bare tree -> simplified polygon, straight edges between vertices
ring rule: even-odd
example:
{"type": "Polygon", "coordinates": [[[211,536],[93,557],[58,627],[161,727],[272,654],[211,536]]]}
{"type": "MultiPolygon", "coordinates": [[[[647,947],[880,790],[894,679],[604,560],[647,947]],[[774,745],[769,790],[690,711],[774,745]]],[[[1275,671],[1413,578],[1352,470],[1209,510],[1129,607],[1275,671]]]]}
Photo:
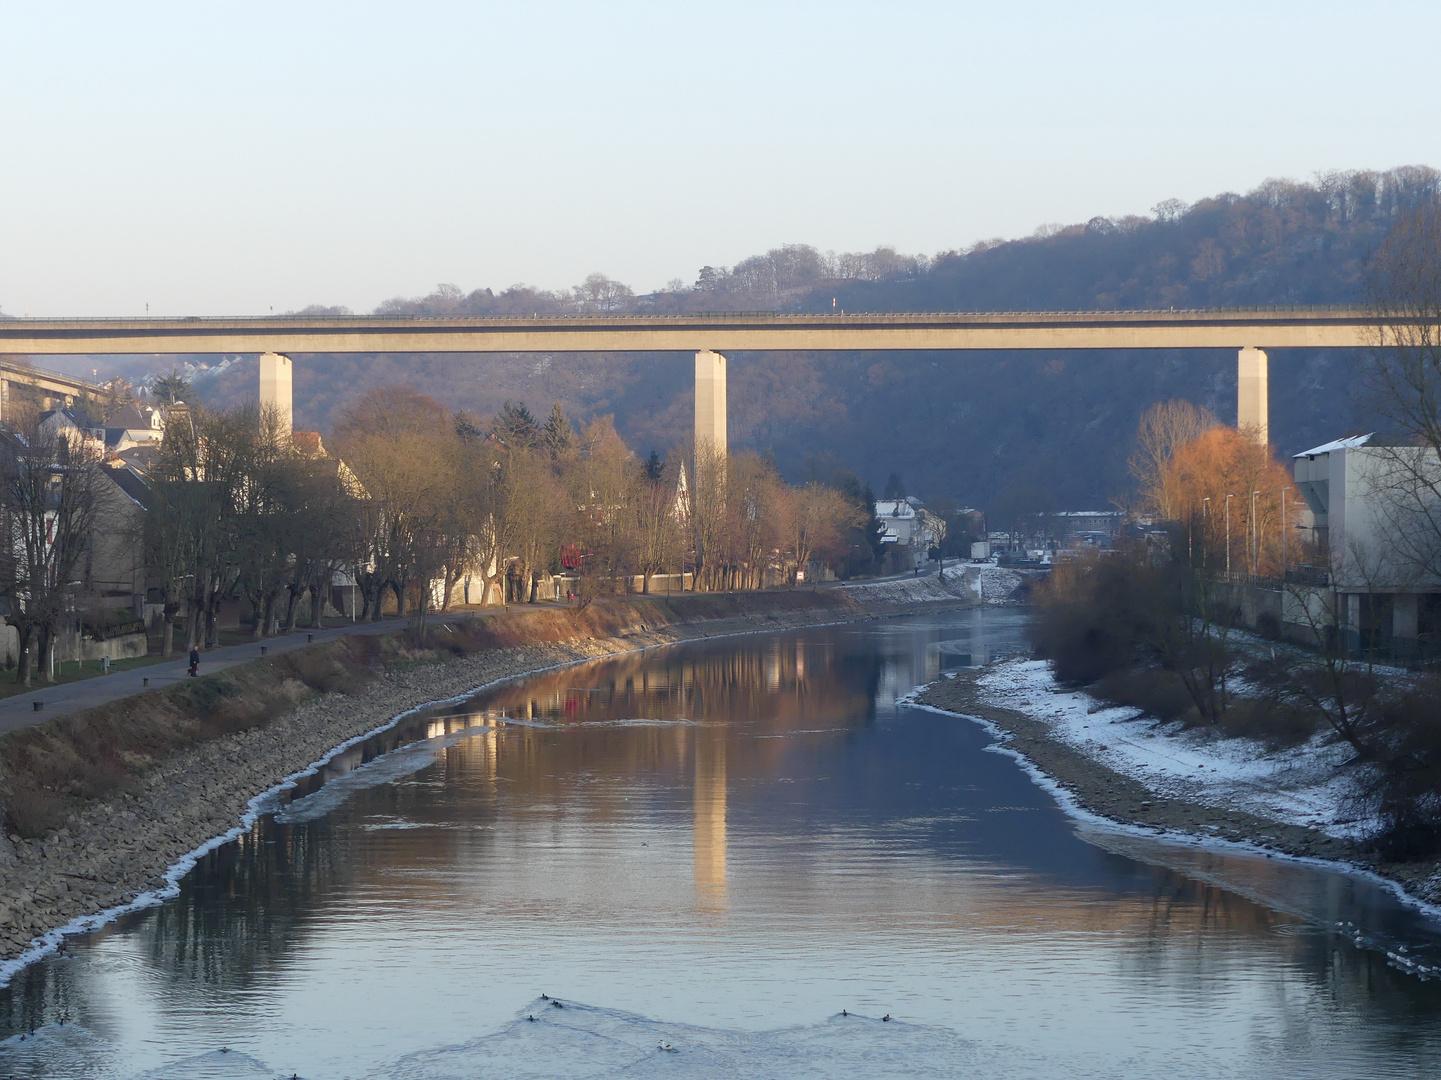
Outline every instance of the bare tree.
{"type": "Polygon", "coordinates": [[[696,592],[717,588],[717,576],[722,565],[726,530],[726,488],[728,464],[723,453],[710,444],[694,447],[690,475],[688,519],[693,570],[692,587],[696,592]]]}
{"type": "Polygon", "coordinates": [[[1136,445],[1128,461],[1132,475],[1138,482],[1144,509],[1163,520],[1177,520],[1192,508],[1181,505],[1181,496],[1172,481],[1173,471],[1170,467],[1177,451],[1220,423],[1212,413],[1182,398],[1154,404],[1143,414],[1137,430],[1136,445]]]}
{"type": "Polygon", "coordinates": [[[16,627],[20,642],[17,680],[29,686],[37,659],[45,680],[51,681],[55,640],[66,620],[72,618],[81,582],[75,578],[91,542],[99,500],[99,456],[88,440],[66,440],[32,419],[17,433],[0,438],[0,508],[7,540],[0,548],[0,587],[9,603],[8,621],[16,627]]]}
{"type": "Polygon", "coordinates": [[[1374,610],[1379,599],[1378,582],[1387,561],[1382,552],[1353,540],[1344,550],[1328,553],[1329,583],[1323,584],[1284,583],[1283,590],[1283,620],[1306,629],[1311,647],[1276,664],[1267,688],[1297,703],[1322,720],[1335,736],[1349,744],[1359,759],[1370,759],[1374,752],[1372,729],[1381,690],[1374,671],[1378,646],[1374,638],[1363,642],[1351,632],[1348,594],[1337,591],[1336,582],[1345,581],[1361,587],[1356,602],[1374,610]]]}
{"type": "Polygon", "coordinates": [[[1362,402],[1392,428],[1391,437],[1373,440],[1366,450],[1377,459],[1368,472],[1368,495],[1385,525],[1394,558],[1428,574],[1441,576],[1441,201],[1433,197],[1401,215],[1367,269],[1367,292],[1374,320],[1371,345],[1361,355],[1362,402]]]}
{"type": "Polygon", "coordinates": [[[847,530],[864,526],[867,517],[856,504],[835,489],[813,482],[789,493],[790,512],[785,519],[791,583],[795,583],[798,572],[803,571],[816,555],[838,556],[844,553],[844,541],[847,530]]]}
{"type": "Polygon", "coordinates": [[[650,593],[652,577],[678,564],[683,540],[682,519],[677,511],[675,488],[676,479],[667,469],[657,478],[653,478],[642,468],[635,480],[636,488],[633,499],[633,515],[635,530],[635,568],[642,578],[642,593],[650,593]]]}

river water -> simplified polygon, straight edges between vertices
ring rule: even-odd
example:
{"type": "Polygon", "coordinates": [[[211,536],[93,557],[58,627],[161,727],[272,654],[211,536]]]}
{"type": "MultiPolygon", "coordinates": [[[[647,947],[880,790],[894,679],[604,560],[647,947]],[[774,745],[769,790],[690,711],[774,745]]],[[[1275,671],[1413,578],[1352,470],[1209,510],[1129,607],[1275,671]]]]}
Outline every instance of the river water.
{"type": "Polygon", "coordinates": [[[901,704],[910,689],[949,669],[1022,650],[1023,612],[1002,608],[674,646],[553,672],[420,715],[348,752],[277,804],[247,835],[204,858],[172,900],[81,938],[0,990],[0,1077],[416,1079],[478,1077],[1422,1077],[1441,1073],[1441,984],[1398,969],[1386,953],[1441,959],[1441,930],[1366,880],[1275,858],[1214,852],[1077,824],[974,724],[901,704]]]}

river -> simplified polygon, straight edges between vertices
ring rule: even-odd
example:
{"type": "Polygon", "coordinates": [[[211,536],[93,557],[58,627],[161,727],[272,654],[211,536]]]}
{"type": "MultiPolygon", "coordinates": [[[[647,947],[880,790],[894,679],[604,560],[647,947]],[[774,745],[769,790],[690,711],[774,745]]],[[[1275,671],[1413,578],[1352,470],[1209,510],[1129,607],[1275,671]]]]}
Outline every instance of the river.
{"type": "Polygon", "coordinates": [[[703,1077],[1420,1077],[1441,1073],[1441,984],[1396,969],[1386,951],[1441,958],[1441,929],[1365,879],[1285,860],[1218,852],[1077,824],[973,723],[904,705],[905,694],[946,670],[1023,650],[1023,611],[990,609],[680,645],[551,672],[418,715],[344,754],[275,804],[247,835],[203,858],[174,899],[72,941],[64,954],[25,969],[0,996],[0,1076],[126,1078],[291,1077],[319,1080],[638,1076],[703,1077]]]}

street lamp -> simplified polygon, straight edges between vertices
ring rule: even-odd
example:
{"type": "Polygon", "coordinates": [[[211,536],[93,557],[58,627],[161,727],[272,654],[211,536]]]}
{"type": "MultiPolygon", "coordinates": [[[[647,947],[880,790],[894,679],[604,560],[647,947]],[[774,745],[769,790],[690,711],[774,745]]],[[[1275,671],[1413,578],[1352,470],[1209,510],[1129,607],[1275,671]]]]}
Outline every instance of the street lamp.
{"type": "Polygon", "coordinates": [[[1258,490],[1251,493],[1250,522],[1252,535],[1250,572],[1253,577],[1257,574],[1259,561],[1258,532],[1256,518],[1256,500],[1260,493],[1258,490]]]}
{"type": "Polygon", "coordinates": [[[1208,544],[1209,532],[1208,519],[1210,497],[1206,497],[1202,499],[1203,507],[1203,574],[1206,570],[1208,561],[1208,544]]]}
{"type": "Polygon", "coordinates": [[[1229,514],[1229,501],[1236,496],[1228,493],[1225,498],[1225,526],[1226,548],[1226,572],[1228,576],[1231,572],[1231,548],[1229,514]]]}
{"type": "Polygon", "coordinates": [[[1284,585],[1287,571],[1287,544],[1288,538],[1286,508],[1286,495],[1289,488],[1284,488],[1280,490],[1281,512],[1281,530],[1280,534],[1281,544],[1281,579],[1284,585]]]}

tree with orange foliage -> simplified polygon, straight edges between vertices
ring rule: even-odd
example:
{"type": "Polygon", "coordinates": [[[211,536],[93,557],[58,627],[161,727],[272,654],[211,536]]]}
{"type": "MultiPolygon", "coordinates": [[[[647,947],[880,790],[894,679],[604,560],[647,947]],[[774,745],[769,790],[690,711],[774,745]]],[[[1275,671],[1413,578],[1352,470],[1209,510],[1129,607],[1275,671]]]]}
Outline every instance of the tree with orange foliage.
{"type": "MultiPolygon", "coordinates": [[[[1288,507],[1300,511],[1300,502],[1287,469],[1272,457],[1270,450],[1230,427],[1214,427],[1178,447],[1162,471],[1162,481],[1174,502],[1176,518],[1187,526],[1192,560],[1211,572],[1229,571],[1264,576],[1279,576],[1283,563],[1283,543],[1287,545],[1284,555],[1294,564],[1295,539],[1281,534],[1282,494],[1285,489],[1288,507]],[[1228,551],[1226,497],[1231,501],[1228,551]]],[[[1292,533],[1293,518],[1288,518],[1286,533],[1292,533]]]]}

